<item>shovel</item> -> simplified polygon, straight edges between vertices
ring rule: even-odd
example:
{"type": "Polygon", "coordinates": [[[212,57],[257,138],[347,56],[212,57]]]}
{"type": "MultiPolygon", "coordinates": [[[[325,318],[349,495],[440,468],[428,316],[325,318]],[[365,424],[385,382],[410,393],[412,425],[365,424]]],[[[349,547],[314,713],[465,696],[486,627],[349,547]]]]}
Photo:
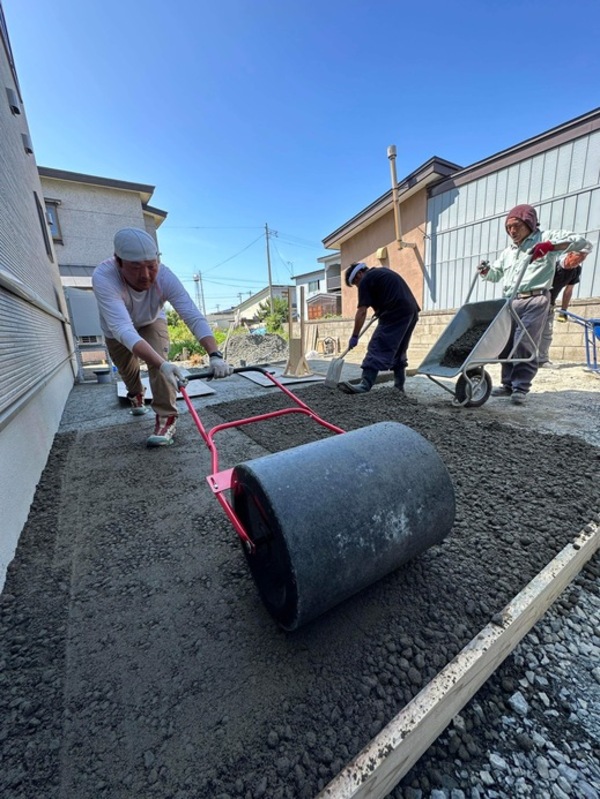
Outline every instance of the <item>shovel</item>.
{"type": "MultiPolygon", "coordinates": [[[[340,381],[342,369],[344,364],[344,359],[350,350],[350,347],[347,347],[338,358],[332,360],[331,364],[330,364],[323,384],[328,387],[336,387],[340,381]]],[[[361,331],[358,337],[360,339],[366,331],[378,317],[377,316],[373,316],[361,331]]]]}

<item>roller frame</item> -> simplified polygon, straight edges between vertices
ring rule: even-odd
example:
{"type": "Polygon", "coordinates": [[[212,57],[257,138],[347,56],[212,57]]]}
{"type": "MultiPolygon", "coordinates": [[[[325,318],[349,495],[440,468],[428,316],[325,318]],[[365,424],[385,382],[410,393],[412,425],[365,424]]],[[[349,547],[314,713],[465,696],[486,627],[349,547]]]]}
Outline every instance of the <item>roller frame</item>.
{"type": "MultiPolygon", "coordinates": [[[[263,421],[295,413],[307,416],[320,425],[336,434],[346,433],[343,429],[324,420],[276,379],[270,372],[261,367],[250,366],[235,368],[233,373],[258,372],[265,376],[293,402],[295,406],[271,412],[220,424],[208,430],[204,426],[189,397],[184,385],[180,384],[179,388],[191,416],[199,432],[211,454],[211,472],[206,478],[209,486],[249,553],[253,554],[256,548],[229,499],[224,493],[232,487],[233,468],[219,470],[219,455],[214,439],[217,433],[227,429],[242,427],[247,424],[263,421]]],[[[212,370],[205,370],[189,376],[187,380],[203,379],[208,380],[212,379],[212,370]]]]}

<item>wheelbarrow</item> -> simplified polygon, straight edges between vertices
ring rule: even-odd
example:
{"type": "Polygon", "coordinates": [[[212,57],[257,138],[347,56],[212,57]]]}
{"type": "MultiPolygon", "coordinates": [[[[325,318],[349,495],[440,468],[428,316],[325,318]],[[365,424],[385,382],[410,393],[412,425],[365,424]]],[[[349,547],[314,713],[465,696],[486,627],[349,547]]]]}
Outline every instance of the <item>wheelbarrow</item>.
{"type": "Polygon", "coordinates": [[[513,304],[525,271],[531,259],[527,257],[518,275],[512,293],[508,298],[496,299],[474,302],[469,301],[479,277],[478,272],[473,278],[464,305],[460,308],[414,374],[423,374],[453,396],[453,405],[465,407],[481,407],[488,399],[492,390],[492,379],[484,366],[492,364],[527,362],[535,360],[538,356],[537,346],[515,310],[513,304]],[[532,353],[528,358],[517,358],[515,354],[518,345],[524,338],[531,345],[532,353]],[[498,358],[508,341],[514,326],[515,330],[515,344],[506,358],[498,358]],[[436,378],[456,378],[454,388],[436,378]]]}
{"type": "MultiPolygon", "coordinates": [[[[295,630],[443,540],[454,523],[455,499],[451,479],[435,448],[419,434],[401,423],[386,421],[348,432],[322,419],[269,372],[261,367],[248,366],[235,369],[236,373],[253,371],[262,373],[291,400],[290,407],[205,428],[184,387],[179,387],[194,423],[211,454],[211,473],[206,477],[209,486],[238,535],[260,597],[269,612],[284,630],[295,630]],[[221,471],[215,437],[219,432],[292,414],[304,415],[333,434],[322,439],[247,461],[221,471]]],[[[206,379],[213,375],[204,371],[188,379],[206,379]]]]}

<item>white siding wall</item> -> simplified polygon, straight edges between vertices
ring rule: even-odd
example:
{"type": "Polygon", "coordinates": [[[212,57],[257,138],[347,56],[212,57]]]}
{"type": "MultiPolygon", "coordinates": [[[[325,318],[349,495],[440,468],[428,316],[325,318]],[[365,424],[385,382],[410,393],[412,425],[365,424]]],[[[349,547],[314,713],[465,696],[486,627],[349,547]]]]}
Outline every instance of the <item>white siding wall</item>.
{"type": "MultiPolygon", "coordinates": [[[[517,204],[528,203],[537,209],[542,230],[562,228],[583,234],[594,243],[594,251],[585,261],[580,284],[575,287],[574,298],[600,297],[600,258],[598,250],[600,218],[600,133],[597,131],[469,183],[432,197],[428,200],[427,223],[428,242],[425,261],[426,268],[424,310],[441,310],[459,308],[464,302],[477,265],[483,259],[493,261],[509,243],[504,227],[505,214],[517,204]]],[[[501,295],[501,285],[478,281],[471,300],[480,300],[501,295]]]]}
{"type": "Polygon", "coordinates": [[[296,297],[296,304],[300,295],[299,291],[300,287],[304,287],[304,305],[303,309],[304,319],[308,319],[308,307],[307,302],[309,298],[326,291],[326,284],[324,270],[322,271],[316,272],[296,278],[296,286],[297,290],[296,297]],[[309,284],[313,283],[317,283],[317,288],[314,288],[309,291],[309,284]]]}
{"type": "MultiPolygon", "coordinates": [[[[3,513],[0,528],[0,589],[4,583],[6,569],[13,556],[56,431],[74,378],[73,365],[70,356],[72,345],[62,318],[66,312],[54,251],[47,252],[42,226],[46,224],[43,212],[43,196],[34,155],[24,153],[22,133],[29,134],[23,103],[17,116],[12,113],[7,100],[6,87],[18,91],[8,56],[7,40],[4,46],[0,40],[0,331],[0,507],[3,513]],[[36,194],[42,207],[41,222],[35,200],[36,194]]],[[[6,34],[0,28],[0,38],[6,34]]]]}

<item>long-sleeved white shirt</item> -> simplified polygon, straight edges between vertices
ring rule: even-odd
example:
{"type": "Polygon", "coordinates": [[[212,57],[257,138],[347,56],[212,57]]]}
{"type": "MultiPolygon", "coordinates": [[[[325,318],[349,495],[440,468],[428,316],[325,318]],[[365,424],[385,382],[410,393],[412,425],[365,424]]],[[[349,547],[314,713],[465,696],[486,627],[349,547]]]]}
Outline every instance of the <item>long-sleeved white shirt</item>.
{"type": "Polygon", "coordinates": [[[142,339],[138,332],[140,328],[160,318],[165,318],[164,305],[169,302],[198,340],[213,335],[212,329],[204,316],[198,309],[180,281],[168,267],[161,263],[154,283],[148,290],[138,291],[130,287],[122,277],[114,256],[97,265],[92,276],[92,286],[99,308],[100,321],[105,337],[116,339],[131,351],[136,343],[142,339]]]}

